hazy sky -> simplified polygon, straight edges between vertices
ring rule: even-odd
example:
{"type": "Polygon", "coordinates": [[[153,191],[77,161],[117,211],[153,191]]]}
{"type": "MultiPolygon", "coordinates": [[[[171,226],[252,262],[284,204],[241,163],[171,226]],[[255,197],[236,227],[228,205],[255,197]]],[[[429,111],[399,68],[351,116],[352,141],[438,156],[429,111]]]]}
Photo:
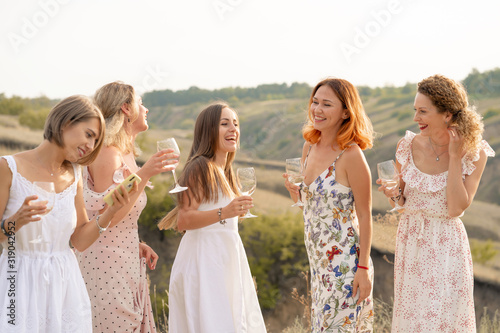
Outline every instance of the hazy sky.
{"type": "Polygon", "coordinates": [[[66,0],[14,1],[0,0],[0,93],[30,97],[45,95],[51,98],[61,98],[74,94],[92,94],[100,86],[113,80],[122,80],[135,86],[139,92],[164,89],[180,90],[193,86],[210,89],[232,86],[252,87],[262,83],[305,82],[313,85],[326,76],[346,78],[356,85],[382,86],[387,84],[400,85],[439,73],[461,80],[474,68],[484,71],[500,66],[500,2],[491,0],[375,0],[371,1],[295,0],[141,0],[66,0]]]}

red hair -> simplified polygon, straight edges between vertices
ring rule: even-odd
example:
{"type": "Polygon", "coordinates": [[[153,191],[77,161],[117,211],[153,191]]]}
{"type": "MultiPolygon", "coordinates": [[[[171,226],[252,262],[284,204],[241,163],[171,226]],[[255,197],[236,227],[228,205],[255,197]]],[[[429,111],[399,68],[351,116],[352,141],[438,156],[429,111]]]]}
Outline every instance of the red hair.
{"type": "Polygon", "coordinates": [[[315,144],[320,140],[321,132],[314,128],[314,118],[311,109],[311,105],[314,97],[317,91],[321,86],[326,85],[331,88],[342,103],[343,107],[348,111],[348,118],[344,120],[337,134],[337,142],[341,150],[347,148],[349,144],[356,143],[362,150],[373,147],[374,134],[372,124],[366,113],[362,104],[361,99],[357,90],[350,82],[342,79],[332,78],[328,78],[318,83],[314,88],[309,99],[308,110],[308,121],[304,126],[302,131],[304,139],[311,144],[315,144]]]}

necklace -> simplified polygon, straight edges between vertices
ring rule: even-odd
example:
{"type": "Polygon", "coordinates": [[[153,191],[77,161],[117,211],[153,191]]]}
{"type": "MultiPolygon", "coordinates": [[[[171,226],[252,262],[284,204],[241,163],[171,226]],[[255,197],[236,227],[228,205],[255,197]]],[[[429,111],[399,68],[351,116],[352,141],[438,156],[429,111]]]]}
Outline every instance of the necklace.
{"type": "MultiPolygon", "coordinates": [[[[44,166],[44,170],[45,168],[50,174],[52,178],[53,176],[55,171],[50,171],[49,168],[44,166]]],[[[39,157],[37,156],[36,156],[39,163],[43,166],[43,164],[39,157]]],[[[59,175],[60,173],[61,175],[61,169],[63,168],[59,167],[57,170],[59,175]]]]}
{"type": "MultiPolygon", "coordinates": [[[[432,142],[429,136],[429,141],[431,145],[431,147],[433,151],[436,156],[436,161],[437,161],[441,160],[438,158],[445,153],[449,151],[447,150],[439,154],[437,154],[435,150],[432,142]]],[[[435,145],[439,147],[445,146],[446,145],[435,145]]]]}

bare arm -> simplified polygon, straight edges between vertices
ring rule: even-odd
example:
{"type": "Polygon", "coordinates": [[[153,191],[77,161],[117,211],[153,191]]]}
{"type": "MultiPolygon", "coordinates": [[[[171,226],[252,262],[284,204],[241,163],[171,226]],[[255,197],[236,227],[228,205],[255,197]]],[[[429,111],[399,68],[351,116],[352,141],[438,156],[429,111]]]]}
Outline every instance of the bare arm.
{"type": "MultiPolygon", "coordinates": [[[[127,204],[114,215],[111,221],[110,227],[114,226],[124,219],[136,203],[140,195],[144,190],[148,182],[151,177],[165,171],[171,171],[174,167],[170,165],[178,162],[175,160],[166,161],[179,156],[173,153],[173,149],[168,149],[157,153],[152,156],[137,173],[141,180],[136,193],[130,195],[130,202],[127,204]]],[[[115,147],[105,147],[96,160],[89,168],[94,180],[95,191],[101,193],[107,190],[113,183],[113,177],[114,173],[122,164],[120,152],[115,147]]]]}
{"type": "MultiPolygon", "coordinates": [[[[9,234],[11,231],[17,232],[25,225],[32,222],[38,223],[41,219],[40,214],[43,214],[46,210],[46,205],[41,204],[39,205],[30,205],[30,201],[36,200],[37,196],[27,196],[18,211],[11,216],[5,217],[4,228],[9,234]]],[[[12,173],[5,159],[0,158],[0,182],[0,215],[3,221],[3,217],[10,195],[10,190],[12,179],[12,173]]],[[[0,232],[0,243],[8,237],[2,232],[0,232]]]]}
{"type": "MultiPolygon", "coordinates": [[[[359,237],[360,241],[359,266],[369,267],[370,256],[372,240],[372,218],[371,211],[372,207],[371,188],[371,177],[369,168],[363,153],[358,146],[353,146],[344,153],[346,158],[344,162],[349,166],[345,168],[348,180],[353,193],[357,216],[359,224],[359,237]]],[[[355,296],[358,287],[360,291],[360,296],[358,300],[358,305],[369,296],[371,289],[371,284],[368,270],[358,268],[353,284],[353,293],[355,296]]]]}
{"type": "Polygon", "coordinates": [[[485,167],[487,159],[486,153],[482,150],[480,152],[480,156],[478,161],[474,162],[476,168],[472,174],[465,177],[465,181],[462,180],[462,162],[461,164],[462,152],[460,149],[461,139],[455,128],[449,129],[450,134],[449,163],[447,189],[448,214],[453,217],[460,216],[471,204],[477,191],[481,177],[485,167]]]}
{"type": "MultiPolygon", "coordinates": [[[[179,231],[189,230],[202,228],[220,221],[218,213],[219,209],[215,209],[207,211],[198,211],[199,203],[195,201],[189,189],[181,193],[184,196],[183,201],[186,203],[184,207],[179,207],[178,218],[178,227],[179,231]],[[191,203],[189,204],[188,197],[191,196],[191,203]]],[[[228,205],[222,208],[221,215],[221,219],[230,218],[242,215],[249,209],[253,207],[253,199],[249,196],[241,196],[236,198],[228,205]]]]}
{"type": "MultiPolygon", "coordinates": [[[[82,180],[81,178],[78,184],[77,194],[75,198],[75,204],[77,215],[77,225],[70,239],[72,244],[77,250],[81,252],[88,248],[100,235],[96,221],[97,217],[89,221],[87,213],[84,205],[82,180]]],[[[123,187],[121,196],[118,191],[115,191],[112,197],[115,203],[113,206],[107,208],[99,217],[98,223],[103,228],[107,226],[113,217],[114,214],[130,202],[129,194],[123,187]]],[[[138,186],[134,182],[134,186],[130,192],[133,196],[137,191],[138,186]]]]}

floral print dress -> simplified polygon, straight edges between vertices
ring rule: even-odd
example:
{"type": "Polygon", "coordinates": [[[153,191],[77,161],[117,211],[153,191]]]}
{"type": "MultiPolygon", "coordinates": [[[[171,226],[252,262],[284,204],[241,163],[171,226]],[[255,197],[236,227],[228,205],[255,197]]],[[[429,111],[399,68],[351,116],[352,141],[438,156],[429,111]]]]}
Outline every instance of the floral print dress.
{"type": "MultiPolygon", "coordinates": [[[[396,241],[394,302],[392,332],[412,333],[449,332],[457,333],[461,332],[476,333],[473,293],[473,270],[470,249],[465,228],[459,217],[449,217],[446,193],[448,171],[433,176],[422,172],[413,164],[412,143],[416,134],[408,131],[399,146],[395,156],[402,167],[401,173],[406,185],[404,192],[406,199],[405,210],[400,219],[396,241]]],[[[473,162],[479,160],[479,151],[484,150],[487,156],[494,156],[494,152],[484,139],[474,156],[467,155],[462,158],[462,178],[476,170],[473,162]]]]}
{"type": "MultiPolygon", "coordinates": [[[[373,309],[372,294],[358,306],[356,305],[359,295],[353,295],[353,280],[357,270],[359,253],[359,227],[355,211],[354,198],[351,188],[345,186],[335,181],[335,163],[341,157],[345,150],[343,150],[332,164],[316,179],[308,186],[302,185],[302,197],[304,201],[305,242],[310,265],[311,277],[311,293],[312,297],[311,316],[312,332],[372,332],[373,320],[373,309]]],[[[370,258],[370,274],[373,282],[373,265],[370,258]]]]}

